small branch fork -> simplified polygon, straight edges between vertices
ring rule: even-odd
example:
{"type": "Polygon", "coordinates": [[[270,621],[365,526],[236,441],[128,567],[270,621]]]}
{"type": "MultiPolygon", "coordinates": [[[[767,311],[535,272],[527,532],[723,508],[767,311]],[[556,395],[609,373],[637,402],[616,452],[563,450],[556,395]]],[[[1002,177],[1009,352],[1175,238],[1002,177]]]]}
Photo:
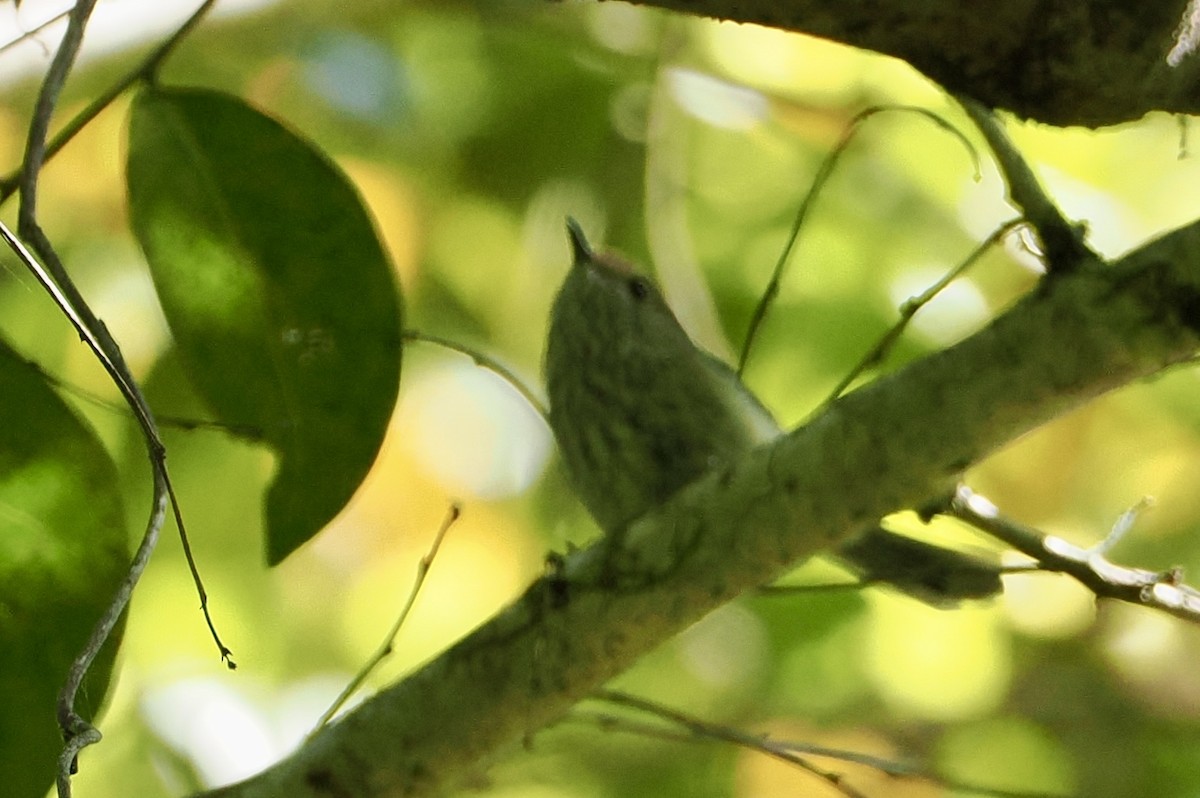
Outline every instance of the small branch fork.
{"type": "MultiPolygon", "coordinates": [[[[197,9],[170,37],[146,56],[144,60],[117,81],[63,126],[59,132],[47,141],[49,113],[43,123],[41,133],[43,151],[41,162],[48,160],[54,156],[97,116],[110,105],[113,101],[137,82],[153,77],[160,65],[174,50],[184,38],[194,30],[215,4],[215,0],[205,0],[197,9]]],[[[16,170],[0,179],[0,202],[6,201],[18,191],[29,169],[29,162],[26,158],[16,170]]],[[[33,31],[20,37],[19,41],[40,32],[45,26],[56,22],[64,16],[71,18],[80,13],[78,4],[74,9],[56,16],[33,31]]],[[[53,112],[53,102],[47,110],[53,112]]],[[[66,64],[68,72],[72,64],[66,64]]],[[[8,43],[3,49],[14,43],[8,43]]]]}
{"type": "Polygon", "coordinates": [[[1161,611],[1193,623],[1200,623],[1200,591],[1184,583],[1181,568],[1174,568],[1158,572],[1115,564],[1105,556],[1129,530],[1140,513],[1151,504],[1146,498],[1119,517],[1106,539],[1094,547],[1083,548],[1056,536],[1046,534],[1002,516],[994,504],[965,486],[959,485],[944,512],[1001,541],[1035,560],[1038,570],[1061,573],[1071,576],[1099,598],[1113,599],[1161,611]]]}
{"type": "MultiPolygon", "coordinates": [[[[1083,548],[1004,518],[989,500],[960,485],[942,512],[963,521],[1035,559],[1040,570],[1069,574],[1099,597],[1115,599],[1162,611],[1191,622],[1200,622],[1200,591],[1183,583],[1181,568],[1159,572],[1116,565],[1105,556],[1129,529],[1140,512],[1149,505],[1146,499],[1121,516],[1105,541],[1095,547],[1083,548]]],[[[1011,199],[1040,239],[1048,277],[1066,274],[1087,263],[1098,263],[1102,259],[1083,241],[1084,228],[1068,221],[1044,190],[991,111],[968,97],[956,98],[983,135],[1000,168],[1011,199]]],[[[1012,221],[999,230],[1010,229],[1012,221]]]]}
{"type": "Polygon", "coordinates": [[[221,642],[208,611],[206,595],[190,547],[178,502],[166,467],[165,451],[154,417],[122,355],[119,346],[79,292],[37,218],[37,184],[43,164],[117,96],[136,81],[151,76],[161,61],[213,5],[214,0],[206,0],[175,34],[140,65],[65,126],[52,142],[46,143],[50,124],[58,98],[78,55],[96,0],[79,0],[67,16],[67,28],[48,68],[30,122],[24,156],[19,170],[0,183],[0,201],[18,192],[20,199],[17,235],[0,223],[0,236],[29,270],[75,328],[82,341],[91,349],[133,412],[144,439],[153,474],[153,499],[142,540],[112,601],[95,626],[82,652],[74,659],[58,699],[57,714],[65,744],[59,762],[57,788],[60,798],[71,796],[70,776],[76,771],[78,751],[102,738],[98,730],[75,711],[75,698],[92,663],[119,620],[156,545],[170,504],[200,599],[201,610],[223,660],[234,669],[230,650],[221,642]]]}
{"type": "Polygon", "coordinates": [[[984,137],[995,158],[1003,176],[1010,199],[1037,233],[1045,259],[1048,275],[1064,274],[1089,261],[1094,262],[1099,257],[1084,243],[1082,226],[1070,223],[1042,188],[1032,170],[1008,137],[996,116],[987,108],[971,98],[958,95],[957,100],[984,137]]]}

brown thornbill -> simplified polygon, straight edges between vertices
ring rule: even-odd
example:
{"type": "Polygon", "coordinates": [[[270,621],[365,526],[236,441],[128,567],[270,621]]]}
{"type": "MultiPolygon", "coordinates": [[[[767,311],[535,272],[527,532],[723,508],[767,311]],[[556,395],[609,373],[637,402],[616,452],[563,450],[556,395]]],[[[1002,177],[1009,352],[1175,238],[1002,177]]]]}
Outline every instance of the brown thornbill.
{"type": "MultiPolygon", "coordinates": [[[[752,448],[776,438],[781,432],[773,417],[726,364],[695,345],[680,325],[656,285],[624,259],[591,250],[578,223],[570,219],[567,224],[574,260],[552,308],[545,360],[551,426],[575,492],[606,534],[616,537],[635,520],[714,467],[734,462],[752,448]]],[[[995,566],[874,527],[838,552],[867,581],[885,580],[924,600],[940,605],[999,592],[999,580],[995,566]]]]}

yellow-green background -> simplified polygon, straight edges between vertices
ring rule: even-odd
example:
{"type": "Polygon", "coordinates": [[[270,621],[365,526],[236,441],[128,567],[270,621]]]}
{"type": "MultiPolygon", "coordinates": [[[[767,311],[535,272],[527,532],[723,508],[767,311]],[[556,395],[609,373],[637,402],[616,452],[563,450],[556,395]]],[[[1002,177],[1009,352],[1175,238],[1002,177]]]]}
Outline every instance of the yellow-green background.
{"type": "MultiPolygon", "coordinates": [[[[709,349],[728,357],[736,348],[814,171],[856,112],[877,103],[917,103],[967,125],[938,90],[899,62],[791,34],[675,17],[620,3],[300,3],[207,21],[167,64],[165,82],[225,88],[285,120],[335,157],[362,190],[394,259],[411,326],[480,348],[538,387],[546,313],[569,256],[561,219],[570,212],[599,240],[654,268],[685,324],[709,349]]],[[[84,753],[75,789],[86,798],[172,795],[255,771],[291,748],[372,649],[393,619],[450,500],[464,506],[394,653],[369,684],[392,681],[499,609],[543,569],[544,556],[596,533],[568,492],[545,427],[515,393],[465,358],[415,344],[406,354],[400,402],[379,462],[350,507],[321,535],[272,572],[263,569],[259,500],[272,470],[269,455],[217,433],[167,431],[169,456],[216,622],[241,668],[226,672],[209,638],[176,540],[168,534],[136,594],[100,745],[84,753]]],[[[882,591],[745,600],[718,612],[644,660],[619,685],[700,716],[797,740],[921,762],[965,783],[1091,796],[1194,795],[1200,788],[1200,634],[1181,621],[1126,607],[1101,605],[1062,577],[1012,576],[1003,599],[941,613],[882,591]]],[[[990,161],[977,181],[968,155],[953,138],[915,115],[885,114],[868,123],[816,205],[748,371],[748,382],[785,423],[799,423],[895,318],[897,309],[1012,214],[990,161]]],[[[1195,373],[1185,369],[1105,398],[1021,440],[970,473],[970,481],[1012,516],[1085,545],[1099,540],[1120,513],[1146,494],[1157,498],[1116,557],[1147,568],[1200,565],[1200,416],[1195,373]]],[[[119,100],[45,169],[41,219],[163,414],[204,417],[171,358],[170,341],[126,217],[122,179],[127,103],[119,100]]],[[[756,796],[833,794],[803,772],[718,744],[683,744],[594,729],[590,706],[478,777],[485,794],[501,796],[756,796]]],[[[1200,168],[1174,118],[1157,116],[1101,133],[1012,124],[1013,135],[1070,217],[1087,222],[1093,246],[1113,256],[1200,213],[1200,168]]],[[[917,319],[889,366],[966,335],[1035,283],[1031,257],[1012,247],[991,254],[917,319]]],[[[26,354],[75,384],[116,398],[84,348],[23,272],[0,269],[0,330],[26,354]]],[[[134,528],[149,504],[149,481],[138,439],[119,415],[79,403],[119,460],[134,528]]],[[[0,158],[18,162],[33,83],[10,86],[0,106],[0,158]]],[[[131,53],[83,66],[62,107],[77,110],[133,62],[131,53]]],[[[937,787],[863,772],[854,783],[871,796],[934,796],[937,787]]],[[[836,570],[812,567],[809,579],[840,579],[836,570]]],[[[938,533],[985,546],[950,528],[938,533]]]]}

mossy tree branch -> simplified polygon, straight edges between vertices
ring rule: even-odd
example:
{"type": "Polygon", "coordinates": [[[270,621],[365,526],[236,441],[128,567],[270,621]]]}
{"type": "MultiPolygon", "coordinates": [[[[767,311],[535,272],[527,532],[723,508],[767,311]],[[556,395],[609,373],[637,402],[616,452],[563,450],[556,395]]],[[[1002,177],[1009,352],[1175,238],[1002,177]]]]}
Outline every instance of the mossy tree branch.
{"type": "Polygon", "coordinates": [[[1067,273],[1051,274],[1034,291],[975,335],[838,400],[810,423],[686,489],[633,527],[622,552],[606,552],[601,544],[571,555],[560,570],[536,582],[514,605],[408,678],[382,691],[281,763],[241,784],[204,794],[209,798],[263,798],[278,796],[418,796],[434,794],[471,773],[481,762],[553,722],[575,703],[656,646],[723,603],[896,510],[921,504],[945,491],[964,469],[1028,431],[1108,391],[1191,358],[1200,344],[1200,222],[1164,236],[1110,265],[1092,257],[1067,273]]]}
{"type": "Polygon", "coordinates": [[[1031,0],[922,0],[883,0],[869,3],[832,0],[633,0],[641,4],[734,22],[756,23],[822,37],[904,59],[952,93],[973,97],[988,106],[1059,126],[1103,126],[1136,120],[1153,110],[1190,114],[1200,111],[1200,54],[1177,51],[1178,66],[1168,65],[1167,58],[1179,41],[1182,20],[1195,14],[1188,0],[1156,0],[1134,4],[1121,0],[1071,0],[1067,2],[1035,2],[1031,0]]]}
{"type": "MultiPolygon", "coordinates": [[[[380,692],[278,765],[242,783],[203,794],[207,798],[274,798],[278,796],[430,796],[468,777],[492,757],[553,722],[577,702],[658,645],[718,606],[900,509],[918,506],[948,491],[962,471],[1023,434],[1097,396],[1191,358],[1200,344],[1200,233],[1199,222],[1160,238],[1110,265],[1083,248],[1071,269],[1052,270],[1039,287],[977,334],[836,401],[808,424],[726,468],[708,475],[638,522],[615,553],[603,542],[572,555],[503,612],[408,678],[380,692]]],[[[1117,4],[1086,1],[1053,10],[1031,3],[849,5],[845,4],[653,0],[651,5],[810,32],[905,58],[956,92],[1042,120],[1068,124],[1101,124],[1135,118],[1150,109],[1185,110],[1186,66],[1171,73],[1164,62],[1185,3],[1175,2],[1129,12],[1117,4]]]]}

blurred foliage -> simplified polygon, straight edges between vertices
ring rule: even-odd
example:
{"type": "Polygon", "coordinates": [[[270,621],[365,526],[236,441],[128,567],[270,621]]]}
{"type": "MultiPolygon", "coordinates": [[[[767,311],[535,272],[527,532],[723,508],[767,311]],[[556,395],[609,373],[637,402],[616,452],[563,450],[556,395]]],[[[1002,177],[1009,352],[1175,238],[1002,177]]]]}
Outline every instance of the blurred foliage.
{"type": "MultiPolygon", "coordinates": [[[[5,423],[0,428],[0,651],[0,702],[6,709],[0,717],[0,762],[7,794],[13,798],[37,798],[53,778],[62,738],[52,707],[73,663],[121,580],[131,552],[125,547],[124,520],[114,464],[99,442],[44,381],[37,369],[0,343],[0,373],[4,374],[5,423]]],[[[80,692],[79,707],[90,715],[97,711],[106,691],[120,632],[119,628],[102,651],[80,692]]]]}
{"type": "MultiPolygon", "coordinates": [[[[243,97],[309,137],[347,172],[370,207],[403,286],[408,326],[480,348],[537,386],[548,305],[568,263],[563,216],[576,215],[592,235],[652,268],[684,323],[705,346],[728,358],[736,349],[814,171],[855,113],[876,103],[919,103],[970,129],[945,96],[901,63],[799,36],[672,16],[616,3],[536,3],[501,0],[333,4],[301,1],[210,18],[164,66],[164,85],[215,87],[243,97]]],[[[83,754],[76,790],[85,797],[174,795],[253,773],[295,746],[388,627],[451,498],[465,503],[393,656],[370,683],[392,681],[497,611],[543,568],[544,553],[587,541],[596,531],[565,487],[546,428],[513,390],[460,355],[413,343],[384,449],[353,502],[326,530],[273,571],[263,567],[261,505],[275,465],[270,452],[210,431],[167,430],[170,461],[218,626],[242,668],[228,674],[207,635],[176,539],[167,534],[134,601],[101,743],[83,754]]],[[[620,687],[709,719],[794,739],[922,763],[962,782],[1085,796],[1191,795],[1200,789],[1200,631],[1173,619],[1101,604],[1056,576],[1011,576],[1003,600],[939,613],[884,591],[748,598],[709,616],[617,681],[620,687]]],[[[785,423],[799,423],[896,317],[896,306],[958,261],[1011,213],[993,167],[975,181],[969,158],[945,132],[912,115],[881,114],[862,130],[817,201],[747,371],[748,382],[785,423]]],[[[1012,516],[1083,544],[1099,540],[1121,511],[1147,493],[1159,499],[1115,556],[1146,568],[1200,567],[1200,413],[1193,370],[1183,369],[1097,401],[1012,445],[969,473],[970,482],[1012,516]]],[[[122,184],[128,100],[112,106],[45,169],[42,221],[164,416],[206,417],[180,366],[130,230],[122,184]]],[[[478,781],[487,795],[554,796],[833,794],[802,771],[715,743],[678,743],[596,728],[580,716],[541,734],[478,781]]],[[[1186,154],[1174,119],[1155,117],[1107,132],[1011,126],[1068,216],[1088,222],[1093,245],[1114,256],[1200,211],[1200,163],[1186,154]]],[[[1030,257],[1015,246],[992,253],[920,315],[885,369],[945,345],[983,324],[1037,281],[1030,257]]],[[[83,389],[117,398],[68,327],[10,259],[0,274],[0,332],[28,357],[83,389]]],[[[150,498],[147,468],[134,428],[123,415],[67,393],[116,457],[130,517],[139,519],[150,498]]],[[[12,84],[0,109],[0,156],[17,164],[34,83],[12,84]]],[[[134,63],[128,52],[86,63],[71,84],[63,113],[79,108],[134,63]]],[[[943,795],[932,785],[825,762],[873,797],[943,795]]],[[[837,582],[837,569],[815,561],[798,578],[837,582]]],[[[971,546],[987,544],[948,524],[935,533],[971,546]]]]}

